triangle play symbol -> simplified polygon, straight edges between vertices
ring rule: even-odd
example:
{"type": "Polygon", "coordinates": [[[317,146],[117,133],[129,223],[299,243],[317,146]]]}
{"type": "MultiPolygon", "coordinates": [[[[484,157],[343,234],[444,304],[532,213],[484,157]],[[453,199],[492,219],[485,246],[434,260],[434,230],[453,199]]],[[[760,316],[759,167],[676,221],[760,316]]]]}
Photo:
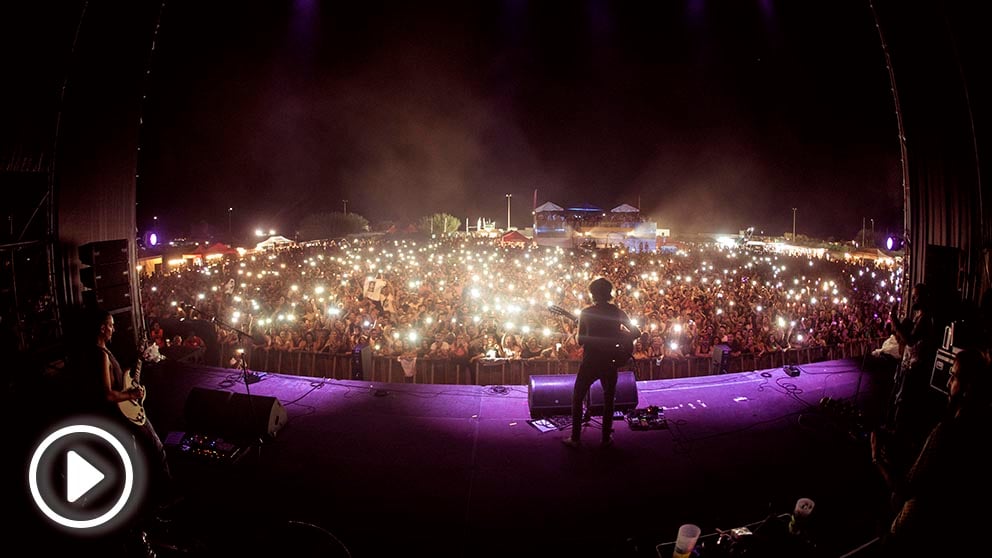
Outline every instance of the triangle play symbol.
{"type": "Polygon", "coordinates": [[[66,476],[67,486],[67,499],[69,503],[74,503],[104,479],[105,475],[74,451],[70,450],[67,454],[67,472],[66,476]]]}

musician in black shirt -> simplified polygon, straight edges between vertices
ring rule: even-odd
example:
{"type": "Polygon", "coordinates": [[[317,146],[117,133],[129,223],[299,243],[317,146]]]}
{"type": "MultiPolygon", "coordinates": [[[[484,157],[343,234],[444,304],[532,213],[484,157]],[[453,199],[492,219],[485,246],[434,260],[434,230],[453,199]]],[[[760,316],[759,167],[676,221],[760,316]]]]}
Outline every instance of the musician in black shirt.
{"type": "Polygon", "coordinates": [[[95,337],[95,345],[91,350],[82,371],[81,395],[84,410],[105,416],[125,425],[135,438],[135,442],[147,457],[152,473],[151,484],[154,503],[160,507],[171,502],[173,481],[164,446],[142,407],[134,407],[132,402],[140,404],[144,400],[145,388],[139,384],[130,386],[129,378],[109,347],[115,331],[114,316],[104,310],[94,310],[89,333],[95,337]],[[123,409],[121,403],[129,403],[123,407],[129,411],[126,415],[123,409]],[[137,408],[137,413],[130,409],[137,408]]]}

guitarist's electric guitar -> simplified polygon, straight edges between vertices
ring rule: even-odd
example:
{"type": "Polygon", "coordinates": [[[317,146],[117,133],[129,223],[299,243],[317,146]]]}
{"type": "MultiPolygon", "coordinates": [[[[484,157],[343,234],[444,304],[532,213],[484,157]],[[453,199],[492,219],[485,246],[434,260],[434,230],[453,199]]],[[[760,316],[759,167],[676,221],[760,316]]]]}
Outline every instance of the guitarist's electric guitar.
{"type": "MultiPolygon", "coordinates": [[[[627,335],[622,339],[617,341],[614,347],[613,362],[618,365],[624,365],[633,358],[633,338],[625,329],[624,331],[627,335]]],[[[578,323],[578,319],[573,313],[562,307],[557,305],[548,305],[546,309],[553,314],[571,321],[574,325],[578,323]]]]}
{"type": "Polygon", "coordinates": [[[134,370],[129,374],[125,373],[124,384],[124,391],[135,388],[141,388],[141,398],[134,400],[127,400],[118,402],[118,406],[123,415],[132,422],[139,425],[144,425],[146,421],[145,411],[143,405],[145,399],[146,393],[140,383],[140,376],[143,359],[139,358],[136,363],[134,370]]]}

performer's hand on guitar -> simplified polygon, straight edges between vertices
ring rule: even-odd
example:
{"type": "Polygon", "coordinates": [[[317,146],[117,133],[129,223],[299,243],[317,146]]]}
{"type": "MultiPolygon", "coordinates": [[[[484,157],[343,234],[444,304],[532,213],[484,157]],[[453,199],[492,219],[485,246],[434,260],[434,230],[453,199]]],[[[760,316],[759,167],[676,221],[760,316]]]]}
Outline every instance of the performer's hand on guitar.
{"type": "Polygon", "coordinates": [[[133,401],[137,401],[141,400],[144,396],[144,390],[143,386],[135,386],[125,391],[125,393],[129,396],[129,400],[133,401]]]}

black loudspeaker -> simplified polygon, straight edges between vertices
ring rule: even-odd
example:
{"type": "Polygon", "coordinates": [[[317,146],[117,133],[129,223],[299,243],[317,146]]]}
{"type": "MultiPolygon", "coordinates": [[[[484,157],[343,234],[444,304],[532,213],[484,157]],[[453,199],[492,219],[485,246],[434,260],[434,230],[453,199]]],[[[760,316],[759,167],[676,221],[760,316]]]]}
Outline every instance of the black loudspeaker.
{"type": "MultiPolygon", "coordinates": [[[[561,375],[531,375],[528,389],[528,402],[532,419],[541,417],[571,415],[571,401],[576,375],[571,373],[561,375]]],[[[638,393],[634,371],[619,371],[614,403],[616,411],[627,411],[635,409],[638,403],[638,393]]],[[[603,389],[599,381],[593,383],[590,392],[589,414],[603,416],[603,389]]]]}
{"type": "Polygon", "coordinates": [[[120,239],[88,243],[79,247],[79,257],[82,264],[90,267],[82,267],[79,272],[80,281],[85,289],[81,292],[84,305],[93,308],[100,308],[115,312],[132,306],[130,264],[127,239],[120,239]]]}
{"type": "Polygon", "coordinates": [[[106,309],[115,313],[119,309],[131,306],[131,292],[129,283],[122,284],[97,290],[87,290],[82,293],[85,304],[90,307],[96,307],[106,309]]]}
{"type": "Polygon", "coordinates": [[[130,266],[128,261],[113,262],[96,266],[87,267],[80,269],[80,278],[82,285],[90,289],[99,290],[130,283],[130,266]]]}
{"type": "Polygon", "coordinates": [[[114,319],[115,331],[111,342],[115,344],[119,341],[133,339],[135,327],[132,307],[126,307],[115,309],[110,312],[114,319]]]}
{"type": "MultiPolygon", "coordinates": [[[[614,410],[624,412],[636,409],[638,402],[638,394],[635,375],[633,371],[620,371],[618,374],[618,379],[614,401],[614,410]]],[[[601,384],[597,381],[592,386],[590,390],[590,414],[596,416],[602,416],[603,412],[603,390],[601,384]]]]}
{"type": "Polygon", "coordinates": [[[571,400],[576,374],[564,374],[562,375],[534,375],[530,376],[528,388],[528,401],[531,417],[535,419],[553,416],[571,415],[571,400]]]}
{"type": "Polygon", "coordinates": [[[85,244],[79,247],[79,256],[81,263],[90,266],[100,266],[111,263],[122,262],[128,262],[128,244],[127,239],[112,240],[93,242],[85,244]]]}
{"type": "Polygon", "coordinates": [[[231,440],[251,441],[261,438],[273,438],[286,423],[288,418],[287,412],[283,405],[274,397],[254,395],[250,396],[238,393],[195,387],[190,391],[185,403],[184,414],[187,429],[205,434],[218,436],[231,440]]]}

